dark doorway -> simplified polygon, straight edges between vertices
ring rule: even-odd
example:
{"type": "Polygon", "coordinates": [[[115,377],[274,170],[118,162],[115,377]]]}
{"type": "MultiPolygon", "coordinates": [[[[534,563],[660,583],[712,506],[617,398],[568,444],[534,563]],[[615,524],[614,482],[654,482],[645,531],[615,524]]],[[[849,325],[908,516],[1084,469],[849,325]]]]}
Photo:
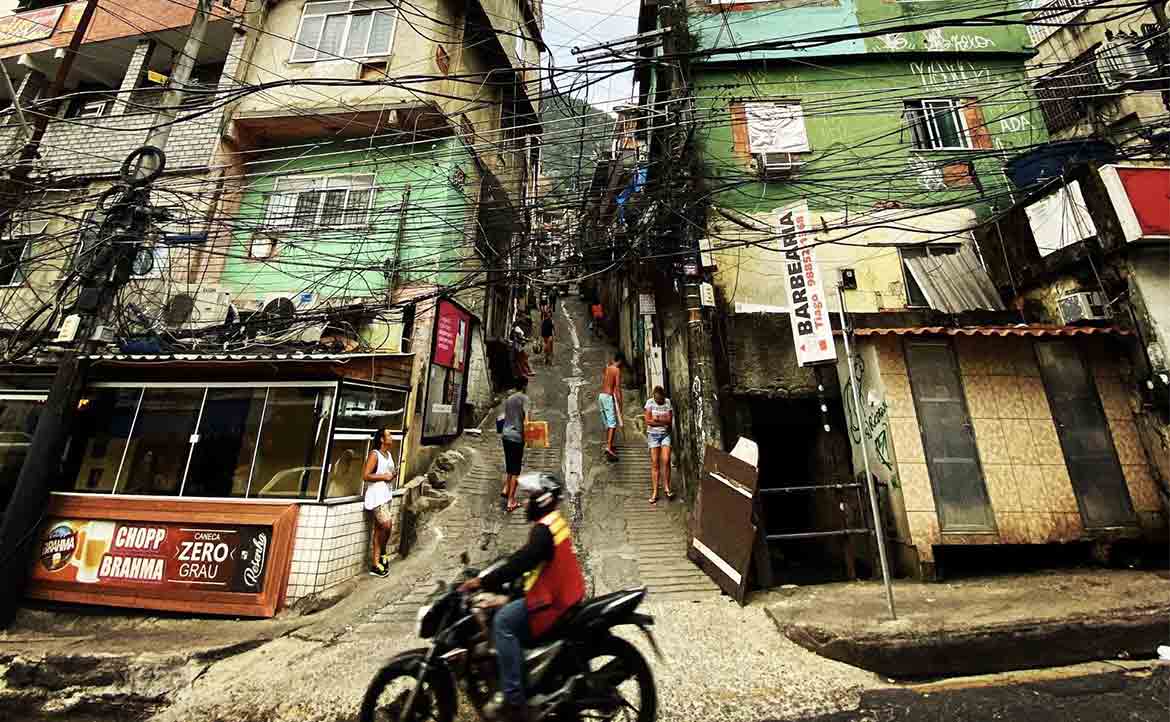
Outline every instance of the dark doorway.
{"type": "Polygon", "coordinates": [[[1136,525],[1135,512],[1094,382],[1080,355],[1072,345],[1063,341],[1046,341],[1035,344],[1036,354],[1070,476],[1086,529],[1102,529],[1136,525]]]}
{"type": "MultiPolygon", "coordinates": [[[[837,399],[826,400],[827,414],[821,411],[821,401],[815,398],[782,400],[752,399],[744,401],[750,410],[750,428],[742,433],[759,444],[760,517],[766,535],[812,534],[864,527],[862,500],[856,489],[811,488],[834,484],[847,484],[852,481],[851,456],[842,407],[837,399]]],[[[840,534],[771,540],[768,545],[774,584],[801,584],[837,581],[869,573],[865,560],[869,543],[864,536],[840,534]]]]}
{"type": "Polygon", "coordinates": [[[954,354],[949,342],[916,341],[907,344],[906,357],[938,514],[941,531],[990,532],[995,530],[994,518],[975,442],[973,427],[969,416],[954,354]]]}

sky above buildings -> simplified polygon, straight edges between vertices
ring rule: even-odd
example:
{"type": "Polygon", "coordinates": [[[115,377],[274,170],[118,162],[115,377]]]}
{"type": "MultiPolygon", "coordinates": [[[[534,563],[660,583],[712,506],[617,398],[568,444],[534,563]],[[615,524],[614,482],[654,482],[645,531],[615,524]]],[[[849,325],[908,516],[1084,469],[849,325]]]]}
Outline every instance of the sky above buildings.
{"type": "MultiPolygon", "coordinates": [[[[557,68],[566,69],[577,65],[570,49],[575,46],[582,47],[632,35],[636,32],[636,21],[640,0],[547,0],[544,4],[544,39],[550,50],[557,68]]],[[[631,94],[632,73],[624,72],[591,85],[588,90],[589,103],[607,109],[629,100],[631,94]]],[[[584,76],[561,75],[556,78],[557,89],[564,92],[574,85],[573,96],[584,99],[584,76]]],[[[589,75],[595,81],[598,75],[589,75]]]]}

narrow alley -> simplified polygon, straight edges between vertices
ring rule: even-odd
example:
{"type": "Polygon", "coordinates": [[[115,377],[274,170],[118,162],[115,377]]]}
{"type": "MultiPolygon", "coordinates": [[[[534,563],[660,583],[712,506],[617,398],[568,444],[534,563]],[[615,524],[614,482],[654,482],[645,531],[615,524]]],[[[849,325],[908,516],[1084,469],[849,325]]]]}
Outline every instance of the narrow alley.
{"type": "MultiPolygon", "coordinates": [[[[779,635],[761,607],[742,609],[729,599],[686,556],[685,508],[677,501],[648,505],[649,471],[646,442],[635,421],[642,404],[635,389],[626,389],[627,407],[617,463],[606,462],[602,452],[604,436],[596,401],[602,369],[613,353],[613,347],[593,337],[586,329],[586,307],[575,299],[562,300],[556,315],[558,346],[551,368],[534,358],[535,377],[529,383],[533,418],[550,422],[550,448],[525,450],[524,469],[563,472],[570,490],[566,510],[573,527],[576,545],[592,595],[645,585],[651,593],[644,608],[656,618],[656,636],[666,658],[657,660],[639,637],[629,635],[651,661],[659,687],[660,720],[752,720],[764,715],[836,708],[857,698],[858,691],[875,683],[870,674],[811,654],[779,635]],[[794,687],[803,690],[797,699],[789,693],[794,687]]],[[[438,540],[433,570],[400,596],[377,609],[339,643],[362,645],[372,638],[411,634],[417,609],[434,591],[436,582],[454,579],[459,569],[459,554],[465,550],[478,567],[521,546],[529,529],[521,513],[504,514],[499,495],[504,460],[491,413],[478,437],[469,437],[460,450],[475,458],[470,470],[453,490],[457,501],[434,520],[432,531],[438,540]]]]}

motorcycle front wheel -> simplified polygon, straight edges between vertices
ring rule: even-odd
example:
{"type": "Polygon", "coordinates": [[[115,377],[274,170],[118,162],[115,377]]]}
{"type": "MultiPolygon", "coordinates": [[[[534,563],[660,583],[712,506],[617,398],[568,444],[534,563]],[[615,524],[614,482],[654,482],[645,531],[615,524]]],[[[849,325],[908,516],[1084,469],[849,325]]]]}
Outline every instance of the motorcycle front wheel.
{"type": "Polygon", "coordinates": [[[638,649],[626,640],[616,637],[608,637],[588,652],[585,692],[577,701],[574,717],[582,722],[597,720],[608,722],[654,722],[657,714],[656,686],[649,665],[638,649]]]}
{"type": "Polygon", "coordinates": [[[412,691],[417,684],[421,657],[417,656],[397,657],[380,670],[368,687],[362,702],[360,717],[360,722],[452,722],[455,716],[457,703],[456,690],[449,675],[433,670],[426,675],[409,711],[406,707],[412,691]]]}

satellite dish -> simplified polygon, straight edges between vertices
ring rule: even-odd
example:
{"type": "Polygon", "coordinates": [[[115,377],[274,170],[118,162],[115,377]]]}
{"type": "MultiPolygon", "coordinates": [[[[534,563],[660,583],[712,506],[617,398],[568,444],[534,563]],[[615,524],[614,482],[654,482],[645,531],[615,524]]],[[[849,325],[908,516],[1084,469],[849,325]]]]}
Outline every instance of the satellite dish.
{"type": "Polygon", "coordinates": [[[266,303],[256,316],[258,328],[261,335],[270,335],[281,332],[291,325],[295,314],[295,306],[291,300],[285,297],[281,297],[270,300],[266,303]]]}
{"type": "Polygon", "coordinates": [[[178,294],[170,299],[167,304],[164,313],[164,317],[168,326],[173,327],[179,327],[190,321],[195,307],[195,300],[190,294],[178,294]]]}

